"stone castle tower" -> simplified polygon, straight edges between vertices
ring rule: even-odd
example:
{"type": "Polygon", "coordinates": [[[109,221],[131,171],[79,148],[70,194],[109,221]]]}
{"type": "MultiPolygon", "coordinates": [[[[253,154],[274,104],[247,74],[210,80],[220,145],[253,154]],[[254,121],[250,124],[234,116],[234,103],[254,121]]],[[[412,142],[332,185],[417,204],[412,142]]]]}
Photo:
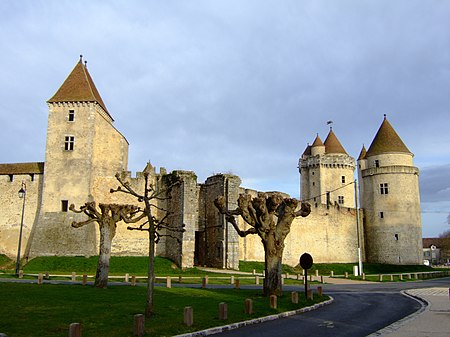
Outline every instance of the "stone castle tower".
{"type": "Polygon", "coordinates": [[[364,211],[364,223],[366,259],[371,262],[378,263],[401,264],[421,264],[422,258],[422,232],[420,204],[419,183],[418,179],[419,171],[417,167],[413,166],[413,155],[402,141],[385,116],[383,121],[372,143],[366,152],[364,146],[358,160],[358,173],[360,184],[360,192],[361,206],[364,211]]]}
{"type": "Polygon", "coordinates": [[[317,135],[312,145],[308,145],[301,157],[299,161],[299,167],[301,178],[301,199],[315,205],[317,204],[336,205],[344,207],[355,208],[354,187],[353,183],[354,179],[355,159],[349,156],[331,128],[324,143],[318,135],[317,135]]]}

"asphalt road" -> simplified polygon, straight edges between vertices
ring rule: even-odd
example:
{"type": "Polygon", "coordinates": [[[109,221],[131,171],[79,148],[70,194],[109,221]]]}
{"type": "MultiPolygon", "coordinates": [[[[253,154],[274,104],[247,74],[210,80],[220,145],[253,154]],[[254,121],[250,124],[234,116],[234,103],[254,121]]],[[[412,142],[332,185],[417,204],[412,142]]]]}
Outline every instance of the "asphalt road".
{"type": "Polygon", "coordinates": [[[441,287],[450,287],[450,278],[419,282],[412,282],[387,284],[343,285],[324,285],[325,291],[335,299],[333,303],[317,310],[289,317],[228,331],[217,335],[223,337],[227,336],[240,337],[267,337],[312,336],[316,337],[329,336],[340,336],[353,337],[367,336],[415,312],[421,308],[421,304],[417,301],[401,294],[400,290],[415,288],[441,287]]]}

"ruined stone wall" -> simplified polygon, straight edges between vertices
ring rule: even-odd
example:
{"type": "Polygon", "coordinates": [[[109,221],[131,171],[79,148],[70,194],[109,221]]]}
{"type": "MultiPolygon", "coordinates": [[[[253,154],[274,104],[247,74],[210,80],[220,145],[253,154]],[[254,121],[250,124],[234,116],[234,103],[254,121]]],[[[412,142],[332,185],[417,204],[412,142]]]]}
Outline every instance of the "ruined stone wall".
{"type": "Polygon", "coordinates": [[[41,199],[43,180],[43,174],[16,174],[12,175],[12,182],[9,174],[0,174],[0,203],[1,207],[0,218],[0,254],[4,254],[11,258],[15,258],[17,255],[18,244],[22,213],[23,199],[18,198],[18,192],[22,186],[22,182],[26,184],[26,194],[22,237],[21,256],[26,256],[26,249],[38,211],[41,199]]]}
{"type": "MultiPolygon", "coordinates": [[[[350,263],[358,261],[358,241],[355,209],[352,209],[332,206],[328,210],[325,205],[318,205],[318,207],[313,207],[310,215],[304,218],[300,217],[296,218],[292,224],[291,230],[286,239],[283,260],[284,263],[294,266],[299,263],[299,258],[303,253],[307,252],[313,256],[314,262],[319,263],[350,263]]],[[[255,235],[250,235],[240,239],[240,255],[242,260],[251,261],[264,261],[264,250],[259,236],[255,235]]],[[[240,219],[241,228],[247,228],[242,219],[240,219]]]]}

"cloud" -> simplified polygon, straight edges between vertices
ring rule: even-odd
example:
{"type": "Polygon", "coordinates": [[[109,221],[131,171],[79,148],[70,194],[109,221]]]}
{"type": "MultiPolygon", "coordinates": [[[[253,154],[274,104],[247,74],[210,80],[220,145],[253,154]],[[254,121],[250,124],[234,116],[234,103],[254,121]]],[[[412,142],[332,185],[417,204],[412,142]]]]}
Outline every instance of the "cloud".
{"type": "Polygon", "coordinates": [[[436,166],[423,168],[420,175],[420,186],[421,198],[422,202],[428,203],[437,202],[450,202],[450,164],[436,166]]]}

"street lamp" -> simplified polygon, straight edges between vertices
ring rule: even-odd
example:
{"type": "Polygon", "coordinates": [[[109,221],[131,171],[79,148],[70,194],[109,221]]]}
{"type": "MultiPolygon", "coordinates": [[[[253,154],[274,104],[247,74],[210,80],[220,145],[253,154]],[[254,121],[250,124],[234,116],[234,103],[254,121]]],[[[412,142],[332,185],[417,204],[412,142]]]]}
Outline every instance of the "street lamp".
{"type": "Polygon", "coordinates": [[[19,235],[18,250],[16,264],[15,273],[17,277],[19,275],[20,263],[21,246],[24,217],[24,213],[26,197],[26,185],[23,181],[22,184],[21,188],[18,192],[19,199],[23,199],[22,212],[20,230],[19,235]]]}

